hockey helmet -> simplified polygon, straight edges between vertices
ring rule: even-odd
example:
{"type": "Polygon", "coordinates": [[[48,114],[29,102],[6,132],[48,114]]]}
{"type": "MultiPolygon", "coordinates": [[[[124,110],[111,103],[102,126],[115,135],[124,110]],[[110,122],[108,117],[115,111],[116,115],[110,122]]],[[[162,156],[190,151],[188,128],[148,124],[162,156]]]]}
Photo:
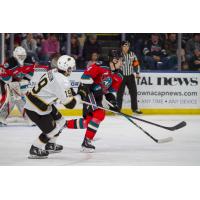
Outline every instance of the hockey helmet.
{"type": "Polygon", "coordinates": [[[23,65],[25,58],[26,60],[27,55],[26,51],[23,47],[19,46],[15,48],[13,52],[13,57],[22,65],[23,65]]]}
{"type": "Polygon", "coordinates": [[[73,57],[66,55],[61,56],[58,60],[57,63],[57,65],[58,69],[64,72],[68,72],[67,73],[68,76],[72,71],[76,69],[76,65],[75,60],[73,57]]]}

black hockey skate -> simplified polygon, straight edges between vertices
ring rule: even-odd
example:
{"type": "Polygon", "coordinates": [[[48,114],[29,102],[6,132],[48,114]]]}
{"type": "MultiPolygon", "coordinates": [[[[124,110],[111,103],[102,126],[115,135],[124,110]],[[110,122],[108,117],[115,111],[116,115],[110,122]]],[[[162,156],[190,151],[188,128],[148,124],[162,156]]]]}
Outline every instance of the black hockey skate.
{"type": "Polygon", "coordinates": [[[50,153],[58,153],[62,151],[63,150],[63,146],[61,145],[59,145],[55,143],[47,143],[45,147],[45,150],[49,152],[50,153]]]}
{"type": "Polygon", "coordinates": [[[95,151],[95,147],[96,146],[92,145],[92,141],[90,139],[85,137],[82,144],[82,152],[86,152],[91,153],[95,151]]]}
{"type": "Polygon", "coordinates": [[[41,159],[48,158],[49,152],[45,150],[39,148],[32,145],[29,152],[31,154],[27,157],[30,159],[41,159]]]}

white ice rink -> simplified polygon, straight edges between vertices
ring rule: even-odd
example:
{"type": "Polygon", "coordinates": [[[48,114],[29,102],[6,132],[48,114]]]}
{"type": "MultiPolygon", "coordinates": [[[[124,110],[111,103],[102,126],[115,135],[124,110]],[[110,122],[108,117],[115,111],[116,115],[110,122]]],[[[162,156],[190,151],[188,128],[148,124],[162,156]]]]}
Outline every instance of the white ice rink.
{"type": "Polygon", "coordinates": [[[0,127],[0,165],[57,165],[61,166],[76,165],[84,165],[88,166],[93,165],[126,165],[179,165],[200,165],[200,116],[143,116],[141,118],[165,125],[172,126],[183,120],[187,121],[187,126],[177,131],[172,132],[153,126],[142,123],[138,123],[151,134],[155,137],[160,138],[171,136],[175,139],[172,142],[163,144],[158,144],[153,141],[137,128],[128,121],[122,117],[107,116],[105,120],[101,125],[97,134],[95,144],[97,152],[88,154],[80,152],[80,148],[84,135],[84,130],[77,130],[65,129],[60,136],[58,143],[64,146],[63,152],[56,154],[51,154],[48,159],[35,160],[27,158],[29,149],[32,142],[38,135],[40,132],[37,127],[21,127],[17,126],[9,127],[0,127]]]}

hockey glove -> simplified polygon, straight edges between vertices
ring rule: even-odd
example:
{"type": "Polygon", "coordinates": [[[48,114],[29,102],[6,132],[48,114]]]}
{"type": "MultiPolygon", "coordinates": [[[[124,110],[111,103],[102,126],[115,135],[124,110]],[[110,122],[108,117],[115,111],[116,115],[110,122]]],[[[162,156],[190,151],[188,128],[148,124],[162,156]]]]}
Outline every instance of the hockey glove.
{"type": "Polygon", "coordinates": [[[112,110],[116,112],[119,112],[120,110],[120,109],[117,104],[116,98],[115,98],[114,94],[110,93],[109,93],[105,95],[106,99],[109,103],[109,107],[111,111],[112,110]]]}
{"type": "Polygon", "coordinates": [[[117,102],[111,102],[113,101],[109,102],[113,105],[111,106],[110,104],[110,110],[117,112],[121,111],[120,110],[120,109],[116,103],[117,102]]]}
{"type": "Polygon", "coordinates": [[[79,85],[77,94],[79,94],[80,95],[82,100],[85,101],[86,100],[88,95],[90,92],[91,84],[86,84],[80,83],[80,85],[79,85]]]}

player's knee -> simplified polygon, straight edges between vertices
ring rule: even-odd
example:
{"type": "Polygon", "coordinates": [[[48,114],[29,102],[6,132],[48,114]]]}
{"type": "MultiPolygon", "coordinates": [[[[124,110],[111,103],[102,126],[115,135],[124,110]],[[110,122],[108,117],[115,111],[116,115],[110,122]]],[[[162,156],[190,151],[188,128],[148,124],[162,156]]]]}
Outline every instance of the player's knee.
{"type": "Polygon", "coordinates": [[[105,111],[100,109],[98,109],[94,111],[93,114],[93,118],[94,118],[100,121],[103,121],[105,117],[105,111]]]}
{"type": "Polygon", "coordinates": [[[92,117],[93,116],[88,115],[87,117],[83,118],[83,122],[85,127],[87,127],[89,122],[91,121],[92,117]]]}

